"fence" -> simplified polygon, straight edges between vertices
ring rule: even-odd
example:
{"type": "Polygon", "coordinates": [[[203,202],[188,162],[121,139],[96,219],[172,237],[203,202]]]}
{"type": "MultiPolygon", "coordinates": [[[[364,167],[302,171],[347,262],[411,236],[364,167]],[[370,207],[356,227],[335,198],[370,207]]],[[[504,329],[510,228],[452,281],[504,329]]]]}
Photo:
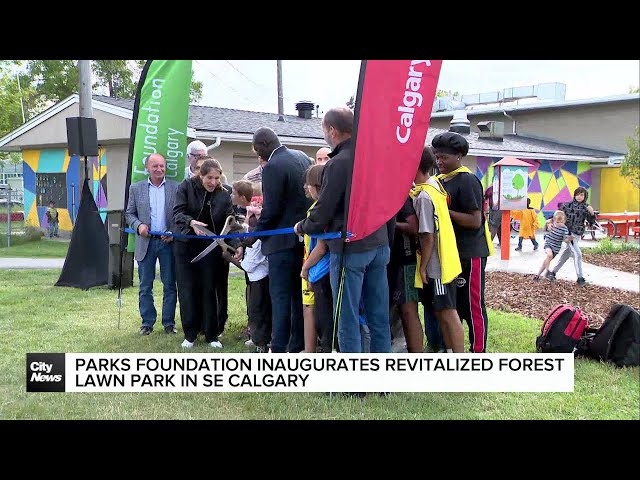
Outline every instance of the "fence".
{"type": "Polygon", "coordinates": [[[0,248],[23,243],[30,240],[31,235],[39,235],[39,229],[30,227],[28,229],[25,224],[24,211],[23,196],[22,192],[14,190],[8,185],[0,184],[0,248]]]}

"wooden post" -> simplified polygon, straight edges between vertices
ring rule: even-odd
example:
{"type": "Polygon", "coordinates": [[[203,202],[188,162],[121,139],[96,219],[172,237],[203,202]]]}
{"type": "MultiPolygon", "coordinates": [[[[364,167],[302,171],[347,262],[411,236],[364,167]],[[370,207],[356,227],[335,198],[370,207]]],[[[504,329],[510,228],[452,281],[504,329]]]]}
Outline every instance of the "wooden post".
{"type": "Polygon", "coordinates": [[[511,229],[510,224],[510,211],[502,211],[501,228],[501,238],[500,242],[501,246],[501,260],[509,260],[510,256],[510,233],[511,229]]]}

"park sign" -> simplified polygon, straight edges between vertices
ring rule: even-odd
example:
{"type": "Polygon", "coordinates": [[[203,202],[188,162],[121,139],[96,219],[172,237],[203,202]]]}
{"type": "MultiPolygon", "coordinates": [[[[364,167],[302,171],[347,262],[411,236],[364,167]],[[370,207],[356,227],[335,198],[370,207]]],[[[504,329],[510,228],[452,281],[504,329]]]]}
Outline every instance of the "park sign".
{"type": "Polygon", "coordinates": [[[493,208],[496,210],[506,211],[523,210],[527,208],[528,179],[528,169],[531,165],[514,157],[505,157],[494,164],[493,193],[493,208]]]}

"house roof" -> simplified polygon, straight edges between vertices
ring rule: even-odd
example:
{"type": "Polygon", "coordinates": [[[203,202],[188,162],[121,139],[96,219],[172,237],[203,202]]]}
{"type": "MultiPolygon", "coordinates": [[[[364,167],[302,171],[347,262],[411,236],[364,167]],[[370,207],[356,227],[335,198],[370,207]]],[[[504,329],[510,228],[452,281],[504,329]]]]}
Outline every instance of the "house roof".
{"type": "MultiPolygon", "coordinates": [[[[478,137],[478,133],[473,132],[465,135],[470,147],[469,154],[479,156],[513,156],[521,158],[529,158],[546,159],[552,157],[552,159],[565,158],[569,160],[584,160],[588,158],[597,161],[605,161],[611,156],[619,155],[614,152],[572,146],[564,144],[510,134],[504,135],[502,142],[478,137]]],[[[429,128],[426,142],[430,143],[435,136],[448,130],[433,128],[429,128]]]]}
{"type": "MultiPolygon", "coordinates": [[[[542,101],[528,104],[516,105],[510,105],[481,107],[470,109],[465,109],[467,116],[480,115],[505,112],[514,113],[531,110],[548,109],[554,109],[580,107],[588,105],[603,104],[619,102],[631,102],[640,100],[640,94],[636,93],[630,94],[602,97],[563,101],[542,101]]],[[[436,112],[432,113],[432,118],[445,118],[454,116],[454,109],[441,112],[436,112]]]]}
{"type": "MultiPolygon", "coordinates": [[[[278,114],[252,111],[190,105],[188,137],[203,139],[212,139],[219,135],[226,140],[250,142],[253,134],[258,128],[266,126],[272,128],[283,140],[302,145],[324,145],[320,118],[304,119],[294,115],[284,115],[285,121],[278,121],[278,114]]],[[[502,142],[479,138],[479,134],[473,132],[465,136],[470,144],[469,155],[497,157],[514,156],[519,158],[544,159],[561,159],[577,161],[605,162],[611,157],[618,157],[619,153],[574,146],[516,135],[505,135],[502,142]]],[[[46,120],[72,103],[80,101],[78,95],[74,94],[43,112],[12,132],[0,139],[0,149],[13,139],[46,120]]],[[[103,96],[93,95],[93,107],[130,120],[133,115],[134,99],[119,99],[103,96]]],[[[442,129],[430,128],[427,137],[428,144],[438,134],[447,131],[442,129]]]]}
{"type": "MultiPolygon", "coordinates": [[[[272,129],[280,136],[323,139],[321,124],[322,119],[313,117],[307,120],[294,115],[284,115],[285,122],[278,121],[278,114],[214,107],[190,105],[189,118],[189,126],[198,131],[207,131],[248,134],[252,135],[259,127],[268,127],[272,129]]],[[[94,100],[106,103],[133,111],[134,100],[122,99],[93,95],[94,100]]]]}

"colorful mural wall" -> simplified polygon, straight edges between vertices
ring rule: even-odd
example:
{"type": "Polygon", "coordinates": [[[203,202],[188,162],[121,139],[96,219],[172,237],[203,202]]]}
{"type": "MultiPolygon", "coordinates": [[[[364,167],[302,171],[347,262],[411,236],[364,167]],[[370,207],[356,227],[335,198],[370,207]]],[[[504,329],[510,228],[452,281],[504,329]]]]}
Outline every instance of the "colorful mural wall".
{"type": "MultiPolygon", "coordinates": [[[[532,165],[529,169],[528,196],[531,200],[531,206],[540,212],[539,221],[541,225],[544,221],[544,212],[553,213],[558,207],[558,203],[572,201],[574,190],[580,186],[584,187],[591,195],[591,165],[587,162],[520,159],[532,165]]],[[[477,167],[476,174],[486,189],[493,179],[493,164],[502,158],[488,157],[477,157],[477,167]]]]}
{"type": "MultiPolygon", "coordinates": [[[[54,201],[59,214],[59,230],[71,232],[78,211],[80,198],[80,174],[81,166],[80,157],[74,156],[70,157],[66,149],[48,149],[44,150],[23,150],[24,210],[25,224],[42,228],[48,228],[48,221],[46,215],[46,209],[50,201],[54,201]]],[[[106,149],[101,148],[98,157],[87,157],[93,169],[93,190],[95,199],[104,222],[106,218],[107,196],[107,166],[106,149]]]]}

